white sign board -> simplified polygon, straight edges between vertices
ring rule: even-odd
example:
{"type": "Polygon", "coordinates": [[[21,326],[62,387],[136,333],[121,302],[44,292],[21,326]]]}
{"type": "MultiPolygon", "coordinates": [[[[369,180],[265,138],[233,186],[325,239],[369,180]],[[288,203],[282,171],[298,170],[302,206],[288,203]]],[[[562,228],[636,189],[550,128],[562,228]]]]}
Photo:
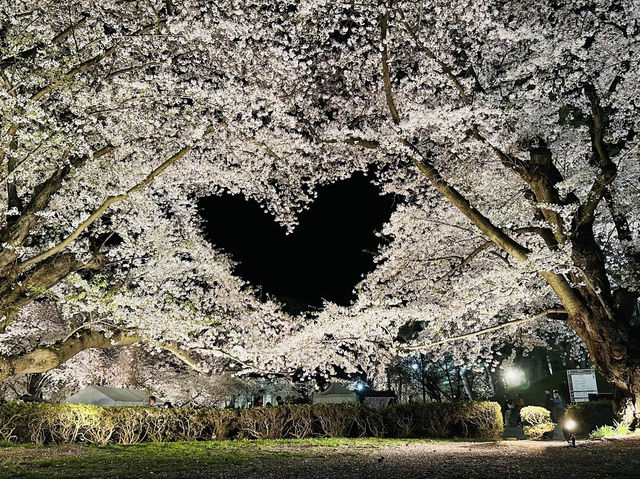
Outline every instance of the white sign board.
{"type": "Polygon", "coordinates": [[[567,370],[567,375],[571,402],[588,402],[588,394],[597,394],[598,392],[594,369],[573,369],[571,370],[567,370]]]}

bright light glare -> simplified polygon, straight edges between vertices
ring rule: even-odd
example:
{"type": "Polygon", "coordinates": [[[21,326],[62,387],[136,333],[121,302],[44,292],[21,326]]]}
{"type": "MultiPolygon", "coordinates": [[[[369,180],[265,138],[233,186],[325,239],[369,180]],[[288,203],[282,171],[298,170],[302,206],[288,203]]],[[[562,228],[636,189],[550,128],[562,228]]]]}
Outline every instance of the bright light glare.
{"type": "Polygon", "coordinates": [[[517,371],[513,369],[510,369],[505,372],[505,379],[510,382],[517,380],[518,374],[518,372],[517,371]]]}
{"type": "Polygon", "coordinates": [[[508,384],[512,386],[516,386],[525,382],[524,374],[522,370],[515,368],[508,368],[504,373],[504,379],[508,384]]]}
{"type": "Polygon", "coordinates": [[[358,383],[356,387],[358,391],[362,391],[364,389],[364,385],[362,383],[358,383]]]}
{"type": "Polygon", "coordinates": [[[419,367],[420,366],[416,363],[413,363],[411,366],[413,370],[417,370],[419,367]]]}
{"type": "Polygon", "coordinates": [[[564,425],[564,429],[569,430],[567,431],[572,431],[576,429],[577,425],[576,421],[573,420],[573,419],[569,419],[565,421],[564,425]]]}

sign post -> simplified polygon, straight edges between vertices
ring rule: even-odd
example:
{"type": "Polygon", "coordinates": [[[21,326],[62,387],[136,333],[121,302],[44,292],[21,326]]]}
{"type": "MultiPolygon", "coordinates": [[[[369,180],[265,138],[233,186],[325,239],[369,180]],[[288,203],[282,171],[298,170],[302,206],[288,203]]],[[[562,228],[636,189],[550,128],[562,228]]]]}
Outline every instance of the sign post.
{"type": "Polygon", "coordinates": [[[589,394],[597,394],[598,392],[594,369],[572,369],[567,371],[567,376],[571,402],[587,402],[589,394]]]}

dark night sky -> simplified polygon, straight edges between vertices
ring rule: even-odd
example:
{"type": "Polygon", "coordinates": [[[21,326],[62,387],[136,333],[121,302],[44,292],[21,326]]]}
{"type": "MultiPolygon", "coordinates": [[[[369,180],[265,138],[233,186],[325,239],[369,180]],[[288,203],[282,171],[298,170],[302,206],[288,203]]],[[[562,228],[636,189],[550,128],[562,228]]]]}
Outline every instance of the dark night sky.
{"type": "Polygon", "coordinates": [[[354,297],[352,291],[363,275],[373,269],[372,258],[381,241],[375,234],[388,219],[393,209],[395,199],[391,196],[379,196],[379,190],[363,175],[359,174],[349,179],[321,188],[314,204],[300,216],[300,223],[292,234],[285,236],[285,229],[280,226],[253,201],[247,201],[241,196],[208,197],[201,200],[199,205],[206,222],[206,231],[211,242],[231,254],[239,264],[235,273],[255,285],[262,285],[263,292],[284,300],[291,312],[320,306],[323,298],[346,306],[354,297]]]}

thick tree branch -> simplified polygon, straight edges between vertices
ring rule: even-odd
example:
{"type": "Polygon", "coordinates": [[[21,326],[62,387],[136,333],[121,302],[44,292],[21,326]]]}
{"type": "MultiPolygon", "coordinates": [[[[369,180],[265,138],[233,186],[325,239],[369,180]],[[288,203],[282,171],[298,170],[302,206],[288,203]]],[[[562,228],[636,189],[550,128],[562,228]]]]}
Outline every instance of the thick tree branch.
{"type": "Polygon", "coordinates": [[[595,212],[602,199],[607,191],[607,187],[613,182],[617,175],[617,167],[611,160],[605,140],[604,142],[605,128],[607,119],[594,86],[590,84],[586,84],[583,88],[591,106],[591,115],[589,126],[592,146],[593,156],[600,168],[600,172],[597,176],[584,202],[579,208],[576,223],[578,228],[582,225],[591,225],[595,218],[595,212]]]}
{"type": "MultiPolygon", "coordinates": [[[[473,207],[467,199],[454,188],[449,185],[441,176],[438,171],[429,160],[417,148],[405,141],[405,145],[409,147],[414,154],[410,157],[416,165],[430,181],[432,185],[469,219],[492,241],[511,256],[520,261],[527,263],[529,250],[521,245],[499,228],[492,224],[490,220],[473,207]]],[[[585,307],[581,299],[562,275],[547,271],[542,271],[538,273],[547,281],[569,313],[573,315],[585,314],[585,307]]]]}
{"type": "Polygon", "coordinates": [[[563,309],[550,309],[529,317],[507,322],[491,327],[465,334],[444,339],[426,344],[410,346],[400,346],[395,348],[399,351],[414,351],[426,349],[451,342],[472,338],[508,327],[520,324],[544,317],[548,317],[552,319],[565,319],[567,311],[563,309]]]}
{"type": "MultiPolygon", "coordinates": [[[[411,159],[431,182],[433,186],[455,205],[464,214],[494,243],[521,261],[526,261],[529,251],[492,224],[489,219],[476,210],[464,196],[446,182],[428,158],[415,146],[407,140],[403,140],[403,144],[411,151],[411,159]]],[[[386,45],[384,45],[382,59],[384,82],[384,86],[391,118],[395,124],[399,123],[399,115],[394,103],[389,78],[388,58],[386,52],[386,45]]],[[[382,17],[381,24],[383,43],[386,35],[386,27],[387,17],[382,17]]]]}
{"type": "Polygon", "coordinates": [[[17,54],[5,58],[0,61],[0,70],[14,65],[19,61],[28,59],[34,57],[40,51],[44,50],[48,44],[57,44],[73,33],[73,31],[85,23],[89,15],[83,15],[81,19],[74,23],[52,38],[50,42],[41,42],[34,46],[17,54]]]}
{"type": "Polygon", "coordinates": [[[157,345],[165,350],[170,352],[184,363],[199,373],[205,374],[208,372],[202,368],[199,361],[193,356],[193,351],[188,349],[182,349],[177,343],[173,342],[161,342],[157,345]]]}
{"type": "Polygon", "coordinates": [[[0,284],[0,311],[3,317],[0,321],[0,333],[4,330],[20,310],[71,273],[83,269],[101,269],[103,265],[103,256],[97,253],[90,262],[79,261],[73,253],[62,253],[41,263],[19,282],[15,281],[13,277],[9,276],[0,284]]]}
{"type": "MultiPolygon", "coordinates": [[[[0,253],[0,269],[13,262],[17,257],[13,248],[22,244],[29,233],[37,223],[38,218],[37,213],[43,211],[48,205],[53,195],[59,191],[63,183],[68,177],[73,168],[78,168],[85,164],[89,157],[86,156],[72,159],[69,163],[55,170],[48,179],[35,187],[30,199],[19,218],[12,224],[7,226],[0,231],[0,241],[12,247],[10,248],[4,248],[0,253]]],[[[95,152],[92,156],[93,160],[99,158],[115,150],[115,146],[107,146],[95,152]]],[[[62,162],[66,161],[63,157],[62,162]]]]}
{"type": "MultiPolygon", "coordinates": [[[[530,160],[526,162],[506,153],[492,144],[474,127],[469,132],[470,136],[491,148],[504,166],[518,174],[529,187],[538,204],[562,205],[566,203],[561,198],[555,185],[562,180],[562,176],[553,163],[550,151],[541,139],[539,145],[529,151],[530,160]]],[[[538,211],[550,226],[556,244],[563,243],[566,239],[564,223],[561,215],[553,209],[541,207],[538,211]]],[[[546,240],[548,246],[553,245],[548,236],[546,240]]],[[[573,201],[573,197],[569,197],[568,201],[573,201]]]]}
{"type": "MultiPolygon", "coordinates": [[[[485,216],[472,206],[468,199],[453,187],[442,177],[429,158],[409,141],[403,138],[402,143],[408,148],[410,158],[436,189],[456,207],[489,239],[511,256],[519,261],[527,263],[530,251],[512,238],[501,229],[497,227],[485,216]]],[[[539,274],[544,278],[554,291],[570,315],[576,317],[580,317],[586,314],[586,308],[582,299],[572,287],[564,276],[550,271],[540,271],[539,274]]],[[[553,165],[549,162],[550,171],[557,171],[553,165]]],[[[562,235],[562,230],[558,229],[555,233],[562,235]]],[[[554,178],[550,178],[551,184],[555,185],[554,178]]],[[[390,112],[392,119],[394,113],[390,112]]],[[[548,160],[545,155],[544,161],[548,160]]]]}
{"type": "Polygon", "coordinates": [[[529,250],[521,245],[499,228],[494,225],[490,220],[473,207],[469,201],[459,192],[453,187],[448,184],[428,158],[419,151],[416,147],[405,141],[405,145],[409,147],[412,153],[411,158],[415,164],[420,170],[430,181],[433,186],[455,206],[481,231],[494,243],[518,260],[523,261],[527,261],[527,257],[529,250]]]}
{"type": "Polygon", "coordinates": [[[384,87],[387,105],[394,124],[399,124],[400,120],[398,112],[393,98],[390,77],[388,62],[387,30],[390,13],[381,16],[380,20],[381,36],[382,47],[383,49],[381,55],[384,87]]]}
{"type": "Polygon", "coordinates": [[[0,357],[0,383],[13,375],[46,372],[59,366],[83,350],[94,348],[99,348],[103,349],[134,344],[139,342],[143,339],[138,335],[124,332],[108,337],[101,332],[91,330],[87,330],[54,345],[39,348],[24,354],[6,357],[0,357]]]}
{"type": "MultiPolygon", "coordinates": [[[[116,333],[112,335],[107,335],[103,332],[87,329],[68,337],[62,341],[49,346],[41,347],[26,353],[5,357],[0,357],[0,383],[14,375],[46,372],[59,366],[81,352],[88,349],[107,349],[144,342],[146,341],[138,332],[129,330],[116,333]]],[[[166,341],[157,344],[157,346],[171,353],[184,363],[200,373],[207,373],[193,356],[194,351],[180,348],[175,341],[166,341]]]]}
{"type": "Polygon", "coordinates": [[[465,104],[470,104],[471,100],[467,94],[459,79],[453,72],[451,67],[439,59],[430,48],[429,48],[420,40],[415,32],[408,23],[405,17],[404,12],[401,8],[397,8],[398,11],[402,20],[403,25],[420,50],[424,52],[428,57],[436,62],[454,85],[460,96],[460,97],[465,104]]]}
{"type": "MultiPolygon", "coordinates": [[[[21,263],[17,267],[19,272],[25,271],[34,265],[62,251],[76,239],[108,209],[113,204],[126,200],[133,194],[141,190],[151,183],[154,179],[170,166],[182,158],[194,149],[197,144],[197,142],[182,149],[164,162],[150,173],[146,178],[131,188],[125,193],[107,198],[103,203],[68,236],[53,247],[21,263]]],[[[213,127],[209,127],[205,132],[203,137],[209,134],[213,131],[213,127]]]]}

